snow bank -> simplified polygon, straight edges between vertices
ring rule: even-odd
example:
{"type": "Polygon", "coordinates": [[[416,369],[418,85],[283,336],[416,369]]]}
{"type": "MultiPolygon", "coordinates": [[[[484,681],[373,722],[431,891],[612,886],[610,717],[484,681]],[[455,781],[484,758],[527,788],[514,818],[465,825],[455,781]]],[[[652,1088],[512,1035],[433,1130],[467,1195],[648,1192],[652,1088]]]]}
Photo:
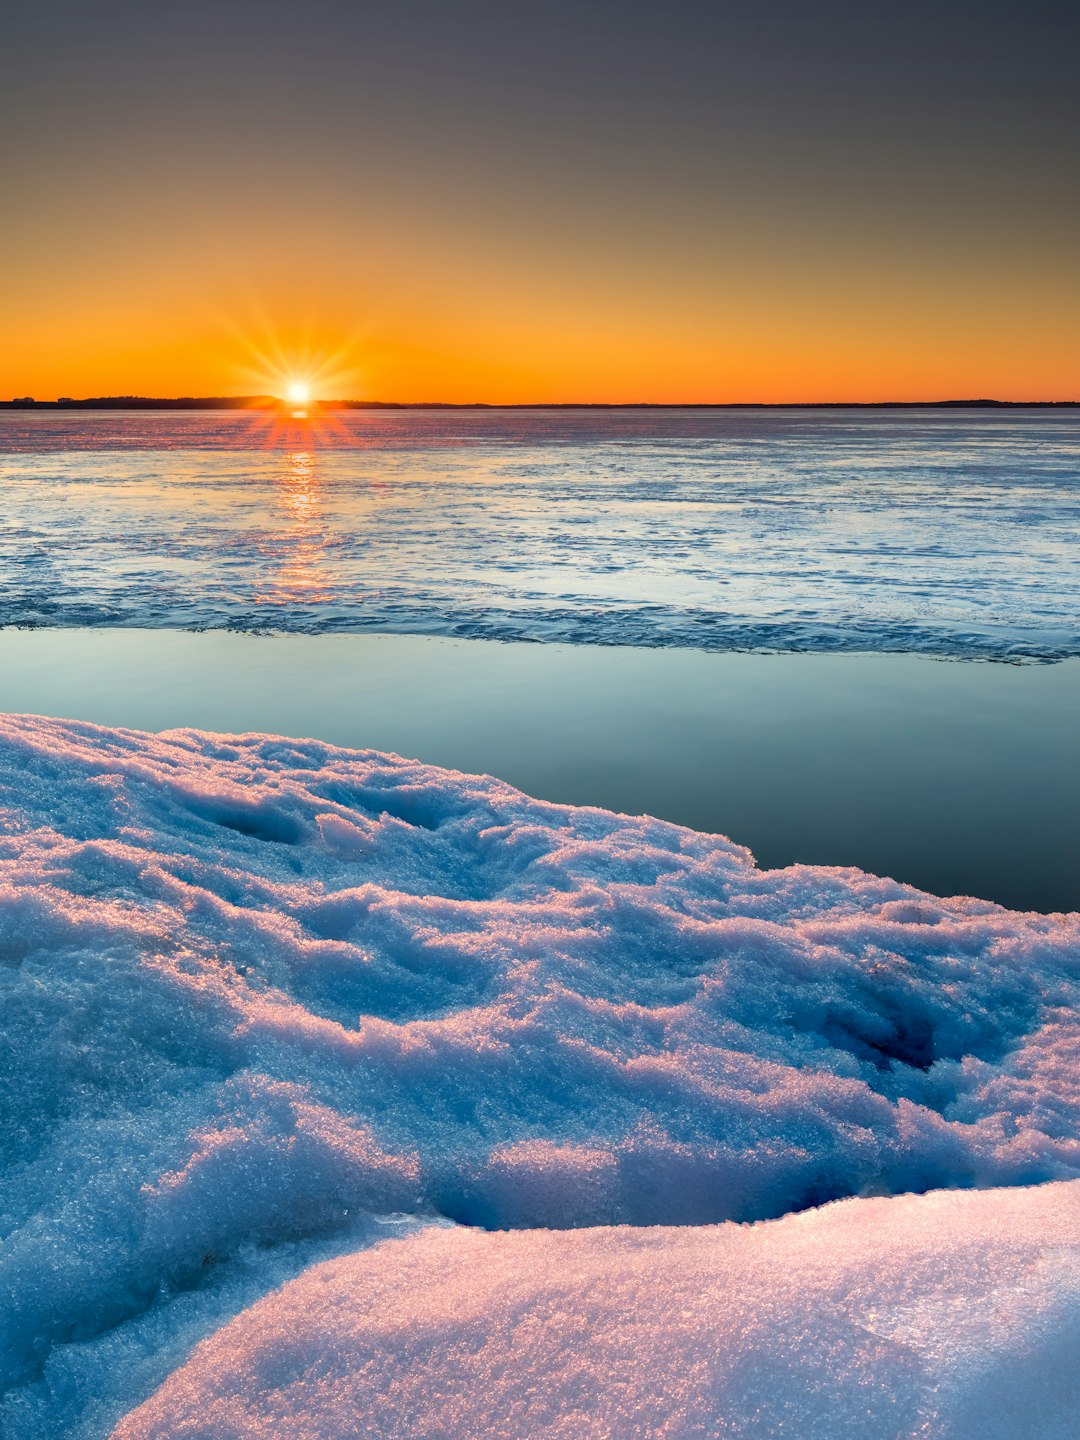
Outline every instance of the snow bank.
{"type": "Polygon", "coordinates": [[[1072,1440],[1080,1411],[1080,1182],[1029,1189],[848,1201],[756,1226],[486,1233],[438,1228],[311,1268],[206,1341],[153,1398],[117,1426],[113,1440],[368,1440],[460,1436],[529,1440],[742,1436],[883,1440],[1002,1440],[1025,1436],[1072,1440]]]}
{"type": "Polygon", "coordinates": [[[974,899],[939,900],[853,870],[758,871],[738,845],[653,820],[539,803],[491,779],[452,774],[390,756],[268,736],[148,735],[24,717],[0,718],[0,1227],[0,1381],[11,1388],[0,1421],[14,1437],[94,1432],[151,1391],[190,1342],[317,1257],[370,1241],[374,1216],[439,1217],[489,1228],[754,1221],[852,1194],[1032,1183],[1080,1175],[1080,916],[1018,915],[974,899]]]}

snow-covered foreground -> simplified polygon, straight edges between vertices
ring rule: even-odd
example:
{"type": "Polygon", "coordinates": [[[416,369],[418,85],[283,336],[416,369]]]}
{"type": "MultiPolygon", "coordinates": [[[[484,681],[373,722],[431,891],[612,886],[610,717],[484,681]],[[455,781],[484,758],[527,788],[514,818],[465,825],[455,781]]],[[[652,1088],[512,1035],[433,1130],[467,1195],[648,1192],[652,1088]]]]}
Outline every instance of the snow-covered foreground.
{"type": "Polygon", "coordinates": [[[918,1437],[1074,1440],[1080,1417],[1080,1181],[1029,1189],[853,1200],[754,1226],[484,1233],[438,1229],[312,1268],[207,1340],[153,1398],[116,1428],[115,1440],[398,1440],[402,1437],[505,1437],[510,1440],[606,1440],[610,1437],[790,1436],[798,1440],[914,1440],[918,1437]]]}
{"type": "MultiPolygon", "coordinates": [[[[328,1368],[308,1376],[312,1409],[356,1387],[384,1408],[397,1395],[415,1421],[353,1419],[354,1433],[481,1434],[467,1415],[501,1354],[516,1355],[521,1409],[506,1377],[489,1399],[520,1416],[505,1434],[544,1434],[543,1405],[568,1418],[551,1435],[622,1434],[619,1406],[650,1406],[654,1378],[673,1396],[671,1435],[693,1434],[708,1393],[736,1428],[790,1398],[789,1434],[804,1435],[826,1392],[865,1416],[865,1434],[891,1437],[938,1375],[944,1402],[1008,1423],[984,1367],[1051,1363],[1077,1292],[1075,1187],[882,1203],[861,1199],[766,1228],[485,1237],[459,1227],[676,1226],[779,1216],[839,1197],[944,1187],[1009,1186],[1080,1176],[1080,916],[1019,915],[973,899],[940,900],[856,871],[801,867],[762,873],[738,845],[661,822],[537,802],[496,781],[277,736],[149,735],[11,715],[0,720],[0,1096],[3,1154],[0,1322],[5,1436],[101,1435],[185,1360],[192,1344],[292,1275],[299,1285],[238,1322],[235,1414],[258,1415],[258,1391],[295,1374],[315,1346],[328,1368]],[[378,1358],[390,1332],[424,1354],[401,1384],[378,1358]],[[430,1299],[433,1349],[413,1323],[430,1299]],[[293,1371],[278,1366],[285,1330],[295,1338],[293,1371]],[[868,1314],[880,1282],[880,1326],[868,1314]],[[576,1405],[600,1415],[590,1432],[576,1405]]],[[[130,1431],[186,1405],[208,1436],[206,1407],[221,1364],[202,1351],[130,1431]]],[[[945,1417],[920,1434],[952,1434],[945,1417]]]]}

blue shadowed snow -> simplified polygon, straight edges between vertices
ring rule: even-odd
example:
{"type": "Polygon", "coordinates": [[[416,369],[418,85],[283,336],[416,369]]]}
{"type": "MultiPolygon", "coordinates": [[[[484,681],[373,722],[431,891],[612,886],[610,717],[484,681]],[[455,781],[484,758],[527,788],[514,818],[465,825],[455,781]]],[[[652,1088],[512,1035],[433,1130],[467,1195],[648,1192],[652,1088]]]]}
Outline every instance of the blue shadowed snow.
{"type": "Polygon", "coordinates": [[[312,741],[178,731],[159,736],[23,717],[0,721],[0,946],[4,1259],[0,1281],[5,1435],[99,1434],[167,1375],[197,1338],[314,1259],[369,1243],[392,1214],[492,1228],[691,1224],[772,1217],[844,1196],[946,1187],[1013,1186],[1080,1175],[1080,917],[1017,914],[977,900],[942,900],[857,871],[799,867],[762,873],[738,845],[662,822],[537,802],[499,782],[312,741]]]}

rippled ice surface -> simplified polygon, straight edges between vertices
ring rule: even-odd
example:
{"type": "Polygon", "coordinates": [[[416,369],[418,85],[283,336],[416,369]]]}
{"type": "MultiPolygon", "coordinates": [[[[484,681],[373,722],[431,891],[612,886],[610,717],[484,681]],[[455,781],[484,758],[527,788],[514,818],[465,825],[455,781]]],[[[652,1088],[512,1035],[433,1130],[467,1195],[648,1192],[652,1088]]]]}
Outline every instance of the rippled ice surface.
{"type": "Polygon", "coordinates": [[[1068,411],[478,411],[367,412],[273,419],[248,413],[9,413],[0,416],[0,623],[204,627],[312,632],[366,629],[585,642],[730,648],[906,650],[957,656],[1053,658],[1080,653],[1080,414],[1068,411]]]}

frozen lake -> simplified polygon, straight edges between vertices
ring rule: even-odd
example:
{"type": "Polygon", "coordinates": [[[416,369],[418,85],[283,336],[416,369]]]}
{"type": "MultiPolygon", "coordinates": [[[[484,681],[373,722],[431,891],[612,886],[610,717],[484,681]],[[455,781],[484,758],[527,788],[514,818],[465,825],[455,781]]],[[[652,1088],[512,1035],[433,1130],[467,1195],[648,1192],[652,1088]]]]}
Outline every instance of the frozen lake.
{"type": "Polygon", "coordinates": [[[1080,654],[1080,415],[1075,410],[353,411],[309,418],[247,413],[4,412],[0,417],[0,623],[76,626],[203,627],[310,633],[360,630],[713,650],[905,651],[954,657],[1055,658],[1080,654]]]}

